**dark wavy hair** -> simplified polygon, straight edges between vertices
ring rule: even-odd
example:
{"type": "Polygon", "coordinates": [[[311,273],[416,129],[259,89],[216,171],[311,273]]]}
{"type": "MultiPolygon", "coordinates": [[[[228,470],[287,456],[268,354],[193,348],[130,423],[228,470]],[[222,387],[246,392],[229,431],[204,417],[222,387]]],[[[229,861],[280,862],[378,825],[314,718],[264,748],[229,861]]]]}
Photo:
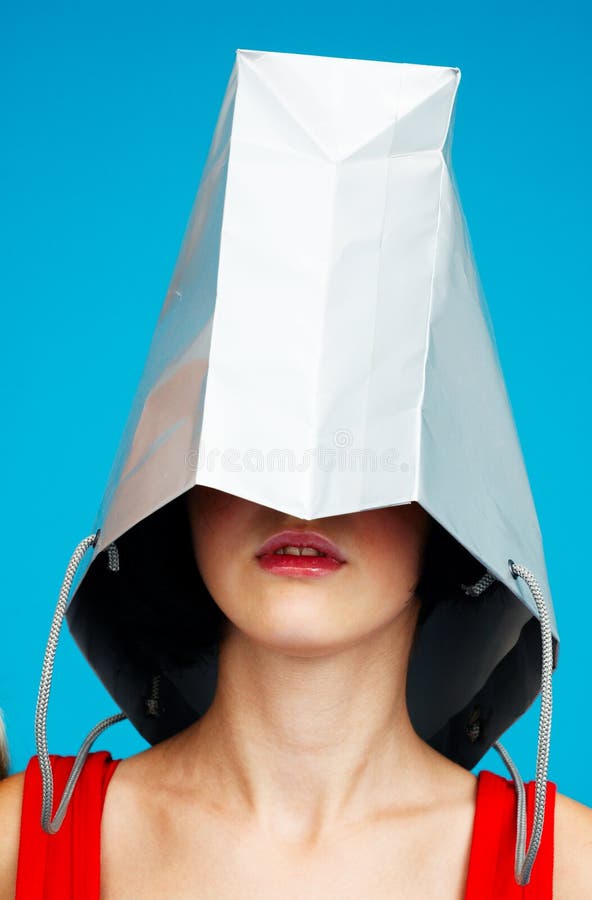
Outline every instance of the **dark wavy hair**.
{"type": "Polygon", "coordinates": [[[415,649],[422,627],[439,604],[455,605],[469,603],[474,610],[480,598],[469,598],[464,594],[461,585],[474,583],[485,573],[485,567],[436,520],[429,514],[428,532],[421,553],[418,579],[413,591],[420,601],[420,606],[411,647],[411,654],[415,649]]]}
{"type": "MultiPolygon", "coordinates": [[[[228,620],[205,586],[195,560],[186,497],[184,493],[135,527],[143,533],[134,543],[133,572],[129,575],[132,559],[126,559],[128,545],[124,534],[117,542],[120,558],[120,570],[117,575],[118,590],[105,600],[105,613],[116,620],[118,632],[128,651],[142,665],[158,666],[162,671],[187,666],[216,652],[228,620]],[[138,559],[138,545],[142,548],[138,559]]],[[[418,579],[414,591],[420,602],[411,651],[425,622],[440,602],[468,602],[460,588],[461,583],[474,583],[484,571],[483,566],[431,516],[427,536],[422,549],[418,579]]]]}

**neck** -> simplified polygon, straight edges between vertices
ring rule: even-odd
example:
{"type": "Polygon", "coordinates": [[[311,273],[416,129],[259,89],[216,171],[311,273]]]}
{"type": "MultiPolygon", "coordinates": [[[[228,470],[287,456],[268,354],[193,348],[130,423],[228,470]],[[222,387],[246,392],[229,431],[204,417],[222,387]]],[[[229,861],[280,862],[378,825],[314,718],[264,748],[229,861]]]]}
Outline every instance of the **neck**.
{"type": "Polygon", "coordinates": [[[434,787],[435,759],[451,764],[433,750],[413,731],[406,704],[405,689],[411,630],[397,621],[353,646],[311,657],[296,656],[254,643],[243,633],[232,627],[221,645],[216,696],[208,712],[184,733],[190,770],[194,767],[196,783],[209,784],[217,803],[255,820],[268,832],[302,844],[314,844],[327,832],[370,815],[386,805],[406,808],[426,801],[434,787]]]}

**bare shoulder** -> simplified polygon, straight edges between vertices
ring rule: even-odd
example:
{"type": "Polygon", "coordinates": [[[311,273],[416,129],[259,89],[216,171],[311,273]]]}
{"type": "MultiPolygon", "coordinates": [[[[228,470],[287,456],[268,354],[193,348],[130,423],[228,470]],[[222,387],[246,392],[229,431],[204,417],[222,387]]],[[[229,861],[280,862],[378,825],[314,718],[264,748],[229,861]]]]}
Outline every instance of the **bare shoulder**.
{"type": "Polygon", "coordinates": [[[14,900],[16,885],[16,877],[19,845],[21,812],[25,774],[24,771],[9,776],[0,782],[0,900],[14,900]]]}
{"type": "Polygon", "coordinates": [[[554,862],[553,897],[557,900],[581,900],[592,895],[592,808],[569,797],[557,792],[555,806],[554,835],[554,862]]]}

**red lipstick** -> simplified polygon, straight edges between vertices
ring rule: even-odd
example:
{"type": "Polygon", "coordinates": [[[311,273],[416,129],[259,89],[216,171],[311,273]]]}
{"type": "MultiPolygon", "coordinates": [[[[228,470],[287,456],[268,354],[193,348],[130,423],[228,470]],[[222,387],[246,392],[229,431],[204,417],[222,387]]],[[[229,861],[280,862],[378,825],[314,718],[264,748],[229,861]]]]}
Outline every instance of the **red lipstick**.
{"type": "Polygon", "coordinates": [[[316,532],[308,531],[292,531],[282,531],[268,539],[256,552],[256,556],[261,567],[272,574],[296,576],[319,576],[329,574],[339,569],[346,561],[344,556],[338,547],[326,538],[316,532]],[[297,555],[292,552],[280,554],[275,552],[287,547],[296,548],[308,548],[317,551],[325,555],[297,555]]]}

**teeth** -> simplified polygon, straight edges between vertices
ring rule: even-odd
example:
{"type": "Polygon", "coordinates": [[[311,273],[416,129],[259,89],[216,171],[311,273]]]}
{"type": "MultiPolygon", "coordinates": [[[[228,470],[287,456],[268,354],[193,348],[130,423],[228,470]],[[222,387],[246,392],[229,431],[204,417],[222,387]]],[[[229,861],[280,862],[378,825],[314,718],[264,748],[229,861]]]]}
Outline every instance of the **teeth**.
{"type": "Polygon", "coordinates": [[[312,556],[326,556],[326,554],[320,552],[313,548],[305,547],[286,546],[275,551],[275,554],[279,555],[312,556]]]}

